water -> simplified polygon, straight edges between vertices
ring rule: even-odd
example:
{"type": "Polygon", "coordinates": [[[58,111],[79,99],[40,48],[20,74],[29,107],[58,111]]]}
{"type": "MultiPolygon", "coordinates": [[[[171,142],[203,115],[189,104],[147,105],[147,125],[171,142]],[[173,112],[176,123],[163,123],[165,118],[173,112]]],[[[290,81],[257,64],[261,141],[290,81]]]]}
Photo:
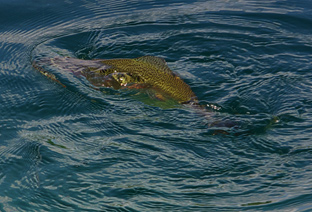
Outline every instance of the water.
{"type": "Polygon", "coordinates": [[[312,211],[312,144],[312,99],[311,95],[312,81],[312,41],[311,36],[312,16],[312,4],[309,0],[297,1],[290,0],[280,1],[157,1],[153,0],[139,1],[90,1],[2,0],[0,10],[0,176],[0,211],[312,211]],[[145,55],[159,56],[165,58],[170,68],[179,74],[191,87],[198,97],[201,104],[211,108],[212,114],[210,118],[187,107],[163,103],[142,93],[105,89],[101,92],[91,88],[80,79],[67,75],[55,74],[66,84],[66,88],[46,78],[31,67],[32,57],[52,57],[56,55],[69,56],[84,59],[136,58],[145,55]],[[217,134],[206,125],[211,120],[230,119],[240,122],[239,133],[217,134]]]}

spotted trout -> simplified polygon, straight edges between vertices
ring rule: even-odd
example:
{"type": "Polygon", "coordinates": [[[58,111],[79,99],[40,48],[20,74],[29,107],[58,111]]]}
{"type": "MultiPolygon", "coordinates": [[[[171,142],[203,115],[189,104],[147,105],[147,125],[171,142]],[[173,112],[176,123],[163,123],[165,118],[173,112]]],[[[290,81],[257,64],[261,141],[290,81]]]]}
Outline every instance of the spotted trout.
{"type": "Polygon", "coordinates": [[[93,85],[97,87],[108,87],[119,88],[123,86],[142,87],[148,87],[153,89],[157,92],[164,94],[182,104],[188,103],[191,104],[197,104],[197,97],[191,89],[189,85],[184,82],[180,77],[170,70],[165,60],[161,58],[153,56],[144,56],[139,58],[129,59],[106,59],[85,60],[68,57],[57,57],[33,62],[33,67],[40,71],[43,74],[53,80],[61,84],[52,73],[46,72],[42,66],[51,65],[59,69],[73,72],[77,76],[82,75],[93,85]]]}
{"type": "MultiPolygon", "coordinates": [[[[128,88],[151,88],[161,95],[171,98],[182,104],[186,104],[190,106],[209,120],[212,118],[211,114],[205,106],[199,104],[196,96],[188,84],[187,84],[167,66],[166,61],[161,58],[153,56],[144,56],[139,58],[129,59],[103,59],[85,60],[67,57],[44,58],[33,61],[33,67],[41,73],[52,80],[66,87],[63,83],[58,80],[56,76],[45,69],[46,66],[52,66],[63,71],[71,72],[76,76],[84,76],[91,84],[97,88],[102,87],[110,87],[117,89],[125,87],[128,88]]],[[[231,121],[220,121],[212,119],[208,124],[209,127],[214,127],[231,128],[236,126],[236,123],[231,121]]],[[[214,134],[229,134],[226,130],[219,129],[214,131],[214,134]]]]}

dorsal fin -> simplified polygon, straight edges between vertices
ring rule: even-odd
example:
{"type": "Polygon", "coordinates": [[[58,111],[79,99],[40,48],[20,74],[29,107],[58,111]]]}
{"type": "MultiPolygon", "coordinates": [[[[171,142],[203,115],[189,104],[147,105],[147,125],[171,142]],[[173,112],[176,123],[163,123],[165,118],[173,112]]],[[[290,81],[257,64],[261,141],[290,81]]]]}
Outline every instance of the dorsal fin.
{"type": "Polygon", "coordinates": [[[159,69],[165,72],[169,73],[173,73],[167,65],[166,61],[165,60],[165,59],[159,57],[153,56],[143,56],[141,57],[135,59],[135,60],[147,63],[154,66],[159,69]]]}

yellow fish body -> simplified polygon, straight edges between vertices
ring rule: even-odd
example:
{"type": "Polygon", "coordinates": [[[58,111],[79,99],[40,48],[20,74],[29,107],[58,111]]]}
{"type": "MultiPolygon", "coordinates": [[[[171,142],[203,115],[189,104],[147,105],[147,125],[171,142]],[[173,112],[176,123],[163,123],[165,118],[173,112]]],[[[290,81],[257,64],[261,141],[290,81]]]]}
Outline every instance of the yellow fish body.
{"type": "MultiPolygon", "coordinates": [[[[67,57],[59,57],[50,59],[50,63],[54,66],[61,69],[73,72],[75,74],[81,75],[85,76],[88,81],[95,86],[102,87],[100,86],[119,88],[119,87],[133,84],[144,85],[152,88],[161,93],[163,93],[180,103],[197,103],[197,98],[189,86],[179,77],[171,71],[167,65],[165,60],[161,58],[153,56],[144,56],[139,58],[129,59],[109,59],[105,60],[101,59],[91,60],[84,60],[67,57]]],[[[42,73],[43,73],[41,65],[46,65],[44,61],[33,62],[33,66],[42,73]]],[[[58,82],[53,74],[48,74],[49,78],[54,79],[58,82]]],[[[43,72],[47,77],[47,71],[43,72]]]]}
{"type": "MultiPolygon", "coordinates": [[[[211,118],[210,112],[206,110],[206,107],[199,104],[196,96],[188,85],[179,77],[170,70],[164,59],[152,56],[144,56],[139,58],[129,59],[107,59],[85,60],[67,57],[58,57],[47,59],[47,58],[33,61],[33,67],[41,73],[52,80],[53,80],[65,87],[52,73],[46,71],[44,67],[51,65],[61,70],[73,72],[75,76],[83,76],[93,85],[97,87],[111,87],[118,89],[124,86],[137,88],[144,87],[149,87],[160,93],[170,97],[182,104],[190,104],[199,113],[205,116],[209,119],[211,118]]],[[[209,124],[210,127],[224,127],[228,128],[237,127],[236,123],[230,120],[228,121],[218,121],[212,120],[209,124]]],[[[220,130],[216,130],[214,134],[228,134],[230,133],[222,129],[220,130]]]]}

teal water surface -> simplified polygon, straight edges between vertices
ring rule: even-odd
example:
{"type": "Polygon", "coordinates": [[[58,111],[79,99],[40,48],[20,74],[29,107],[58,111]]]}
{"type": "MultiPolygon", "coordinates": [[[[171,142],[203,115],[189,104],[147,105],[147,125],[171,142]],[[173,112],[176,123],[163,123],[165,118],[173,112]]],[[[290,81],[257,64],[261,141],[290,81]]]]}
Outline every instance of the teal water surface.
{"type": "Polygon", "coordinates": [[[312,73],[312,4],[309,0],[261,1],[246,0],[212,1],[161,1],[151,0],[137,1],[79,0],[75,1],[21,0],[1,0],[0,6],[0,211],[312,211],[312,73]],[[85,80],[56,69],[50,70],[65,84],[66,88],[43,76],[32,67],[32,59],[66,56],[84,59],[136,58],[146,54],[164,58],[170,68],[189,84],[199,100],[210,112],[201,113],[189,107],[151,98],[145,91],[104,89],[98,90],[91,87],[85,80]],[[210,122],[225,120],[234,120],[240,125],[227,134],[217,133],[218,129],[208,127],[210,122]]]}

